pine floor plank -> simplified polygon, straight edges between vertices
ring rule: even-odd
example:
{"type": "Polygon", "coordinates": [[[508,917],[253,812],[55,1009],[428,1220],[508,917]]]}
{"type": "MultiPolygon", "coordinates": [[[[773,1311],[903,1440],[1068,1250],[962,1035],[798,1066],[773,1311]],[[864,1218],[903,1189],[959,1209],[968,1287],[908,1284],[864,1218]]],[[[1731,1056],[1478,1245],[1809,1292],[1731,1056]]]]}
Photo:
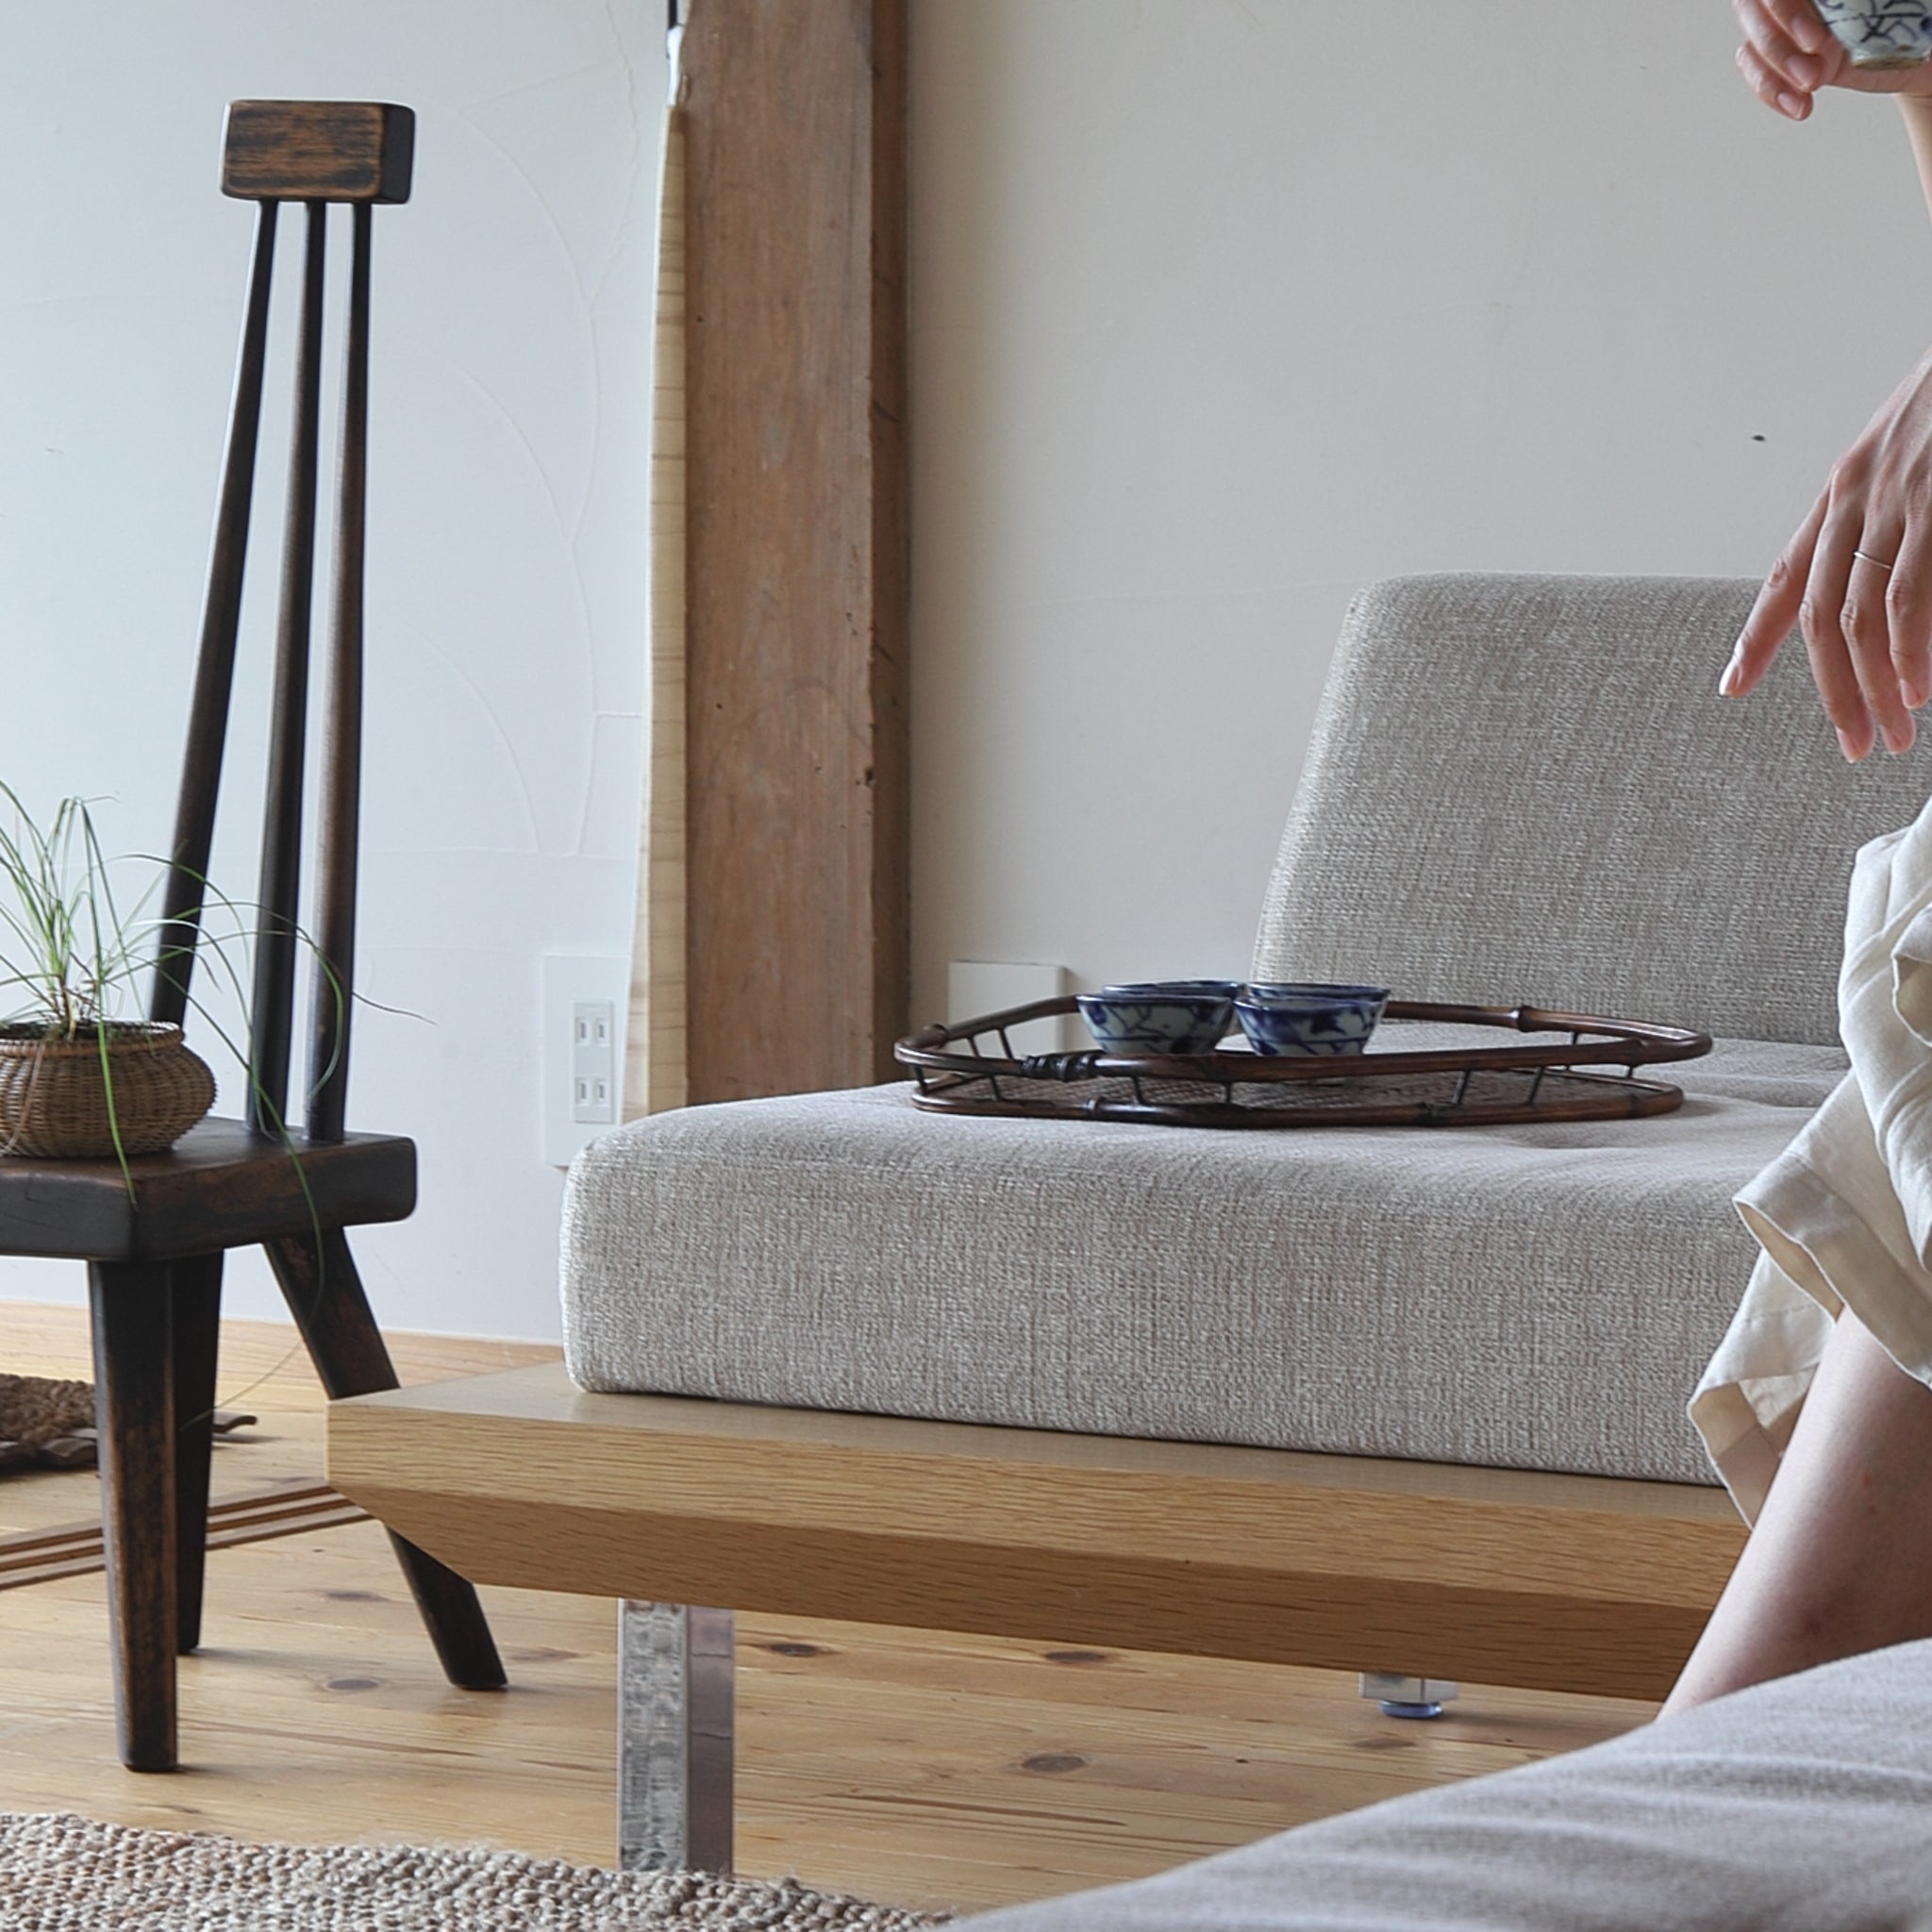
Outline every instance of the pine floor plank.
{"type": "MultiPolygon", "coordinates": [[[[1140,1874],[1341,1808],[1583,1745],[1645,1720],[1648,1706],[1469,1687],[1447,1719],[1420,1726],[1385,1720],[1337,1674],[917,1631],[749,1618],[740,1619],[740,1867],[903,1903],[971,1908],[1140,1874]]],[[[378,1526],[365,1523],[212,1552],[204,1652],[181,1665],[183,1774],[137,1776],[115,1762],[101,1576],[53,1579],[0,1594],[0,1810],[71,1809],[128,1824],[218,1830],[244,1838],[445,1840],[608,1863],[614,1844],[615,1612],[607,1601],[493,1589],[483,1593],[514,1682],[503,1696],[456,1692],[441,1680],[378,1526]]],[[[236,1374],[269,1377],[250,1397],[279,1473],[319,1474],[321,1395],[277,1324],[226,1324],[224,1359],[236,1374]]],[[[0,1308],[0,1356],[17,1373],[84,1373],[86,1332],[77,1311],[0,1308]]],[[[406,1379],[469,1374],[544,1357],[526,1345],[395,1338],[391,1341],[406,1379]]],[[[74,1474],[33,1482],[44,1522],[72,1522],[92,1479],[74,1474]]],[[[216,1458],[221,1481],[265,1469],[240,1444],[216,1458]]],[[[0,1481],[0,1528],[23,1508],[0,1481]]]]}

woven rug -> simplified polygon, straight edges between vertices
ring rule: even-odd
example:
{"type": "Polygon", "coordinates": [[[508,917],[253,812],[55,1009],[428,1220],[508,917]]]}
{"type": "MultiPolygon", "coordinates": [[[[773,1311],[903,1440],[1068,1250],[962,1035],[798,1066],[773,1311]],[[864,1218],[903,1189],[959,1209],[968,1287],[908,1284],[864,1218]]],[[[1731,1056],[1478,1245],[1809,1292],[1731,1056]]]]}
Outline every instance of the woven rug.
{"type": "MultiPolygon", "coordinates": [[[[92,1384],[86,1381],[0,1374],[0,1472],[25,1467],[92,1468],[97,1460],[92,1384]]],[[[219,1436],[256,1423],[257,1417],[217,1411],[213,1418],[213,1429],[219,1436]]]]}
{"type": "Polygon", "coordinates": [[[92,1466],[93,1459],[93,1392],[91,1383],[0,1374],[0,1470],[41,1462],[62,1466],[92,1466]]]}
{"type": "Polygon", "coordinates": [[[624,1874],[496,1852],[433,1847],[310,1846],[245,1843],[209,1835],[127,1829],[66,1815],[0,1815],[0,1927],[8,1932],[909,1932],[942,1920],[806,1890],[795,1883],[724,1879],[691,1874],[624,1874]]]}

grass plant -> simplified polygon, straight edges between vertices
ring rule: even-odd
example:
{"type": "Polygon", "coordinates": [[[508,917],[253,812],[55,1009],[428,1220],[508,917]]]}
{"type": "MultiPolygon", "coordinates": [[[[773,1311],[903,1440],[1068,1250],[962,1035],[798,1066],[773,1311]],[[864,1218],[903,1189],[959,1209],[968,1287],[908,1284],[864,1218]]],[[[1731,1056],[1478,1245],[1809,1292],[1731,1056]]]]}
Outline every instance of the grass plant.
{"type": "Polygon", "coordinates": [[[124,917],[87,801],[76,796],[62,799],[44,828],[35,821],[12,788],[0,780],[0,991],[21,1001],[19,1010],[4,1016],[9,1030],[67,1041],[101,1032],[138,974],[150,963],[143,949],[151,935],[135,908],[124,917]]]}
{"type": "MultiPolygon", "coordinates": [[[[195,956],[233,1009],[245,1012],[248,965],[254,928],[243,908],[201,878],[202,904],[173,923],[149,910],[168,873],[167,862],[152,856],[108,857],[86,798],[66,796],[44,822],[36,820],[13,788],[0,779],[0,1035],[55,1043],[86,1040],[96,1043],[116,1157],[131,1196],[135,1186],[115,1108],[111,1049],[117,1029],[145,1030],[139,994],[147,976],[195,956]],[[114,875],[137,869],[150,874],[137,893],[117,894],[114,875]],[[200,937],[192,946],[171,937],[185,929],[200,937]]],[[[235,1032],[192,991],[187,1004],[249,1079],[253,1055],[245,1024],[235,1032]]],[[[317,1303],[325,1284],[321,1224],[296,1141],[270,1106],[268,1126],[293,1162],[318,1245],[317,1303]]],[[[307,932],[296,935],[338,1003],[343,999],[341,984],[307,932]]]]}

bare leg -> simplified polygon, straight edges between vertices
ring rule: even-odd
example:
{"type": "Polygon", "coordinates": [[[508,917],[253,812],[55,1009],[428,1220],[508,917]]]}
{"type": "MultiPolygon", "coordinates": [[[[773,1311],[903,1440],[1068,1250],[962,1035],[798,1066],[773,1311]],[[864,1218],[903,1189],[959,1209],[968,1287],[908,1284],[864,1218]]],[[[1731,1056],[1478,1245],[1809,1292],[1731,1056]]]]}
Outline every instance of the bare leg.
{"type": "Polygon", "coordinates": [[[1932,1390],[1904,1373],[1848,1311],[1840,1318],[1763,1509],[1724,1594],[1661,1713],[1665,1716],[1740,1688],[1836,1659],[1932,1634],[1932,1390]]]}

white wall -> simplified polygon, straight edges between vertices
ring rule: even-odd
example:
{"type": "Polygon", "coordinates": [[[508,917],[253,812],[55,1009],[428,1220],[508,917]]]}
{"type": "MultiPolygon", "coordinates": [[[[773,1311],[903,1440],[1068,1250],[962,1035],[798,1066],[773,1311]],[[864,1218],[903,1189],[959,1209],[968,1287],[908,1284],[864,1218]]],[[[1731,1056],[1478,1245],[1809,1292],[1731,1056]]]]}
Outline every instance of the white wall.
{"type": "MultiPolygon", "coordinates": [[[[1890,108],[1833,99],[1809,127],[1779,125],[1735,80],[1729,11],[1715,0],[913,0],[916,1013],[941,1011],[948,958],[1048,959],[1088,982],[1155,971],[1240,971],[1332,640],[1351,590],[1391,571],[1458,567],[1751,573],[1770,558],[1834,456],[1932,332],[1932,242],[1890,108]]],[[[158,9],[103,0],[86,8],[12,8],[3,95],[0,334],[0,773],[36,798],[103,793],[114,843],[166,842],[251,216],[213,189],[221,104],[241,94],[392,97],[422,114],[415,201],[378,218],[365,987],[421,1018],[363,1017],[353,1097],[358,1122],[419,1138],[425,1182],[417,1218],[359,1241],[380,1312],[398,1327],[551,1334],[558,1176],[540,1158],[537,1012],[541,955],[628,944],[641,693],[646,313],[662,17],[656,0],[292,0],[158,9]]],[[[74,1293],[75,1271],[0,1261],[0,1296],[74,1293]]],[[[217,864],[231,891],[252,893],[251,833],[233,814],[217,864]]],[[[276,1306],[254,1269],[237,1269],[239,1310],[276,1306]]]]}
{"type": "MultiPolygon", "coordinates": [[[[0,130],[0,774],[42,807],[70,791],[99,796],[104,836],[118,849],[166,849],[254,210],[217,192],[223,104],[243,95],[385,98],[419,111],[414,197],[376,216],[369,592],[370,685],[361,986],[411,1019],[367,1011],[358,1019],[351,1123],[418,1138],[423,1205],[409,1224],[365,1232],[357,1247],[380,1314],[395,1326],[532,1336],[553,1334],[558,1174],[541,1158],[537,1011],[541,954],[627,951],[638,799],[650,256],[664,70],[661,6],[585,0],[285,0],[164,8],[107,0],[83,8],[10,8],[0,130]]],[[[245,673],[214,874],[231,894],[249,898],[286,425],[278,397],[264,447],[245,673]]],[[[0,1297],[78,1293],[77,1268],[0,1260],[0,1297]]],[[[279,1302],[254,1257],[233,1268],[235,1312],[279,1313],[279,1302]]],[[[281,292],[292,308],[301,222],[284,219],[281,292]]]]}
{"type": "Polygon", "coordinates": [[[1932,336],[1932,239],[1890,104],[1838,96],[1800,127],[1761,109],[1735,76],[1731,15],[1720,0],[914,0],[915,1018],[942,1013],[948,958],[1036,959],[1067,965],[1080,984],[1159,973],[1240,973],[1339,620],[1358,584],[1412,569],[1760,572],[1809,504],[1829,463],[1932,336]]]}

